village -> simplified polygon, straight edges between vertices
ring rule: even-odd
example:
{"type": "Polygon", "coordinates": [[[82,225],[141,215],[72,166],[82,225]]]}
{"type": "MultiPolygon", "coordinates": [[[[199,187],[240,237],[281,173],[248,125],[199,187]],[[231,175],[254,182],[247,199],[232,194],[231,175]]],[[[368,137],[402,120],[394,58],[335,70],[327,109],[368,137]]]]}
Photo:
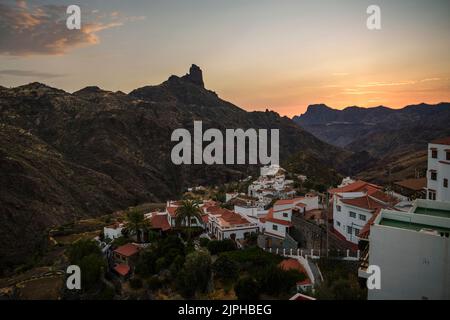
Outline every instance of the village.
{"type": "Polygon", "coordinates": [[[450,198],[448,189],[450,150],[450,138],[433,141],[429,145],[427,177],[396,182],[391,189],[348,177],[343,178],[339,185],[329,188],[323,193],[313,189],[299,190],[298,186],[308,179],[307,174],[291,174],[278,165],[262,166],[258,178],[247,177],[238,183],[220,187],[195,186],[187,189],[182,198],[169,200],[165,203],[139,206],[97,219],[86,229],[81,223],[58,227],[48,233],[53,246],[52,267],[26,268],[16,278],[0,279],[1,295],[37,298],[23,293],[34,281],[52,280],[56,287],[43,292],[65,299],[224,299],[228,300],[273,299],[307,300],[324,299],[449,299],[449,284],[448,247],[450,228],[450,198]],[[73,291],[64,288],[65,267],[70,264],[79,265],[82,270],[82,289],[73,291]],[[382,271],[383,289],[367,291],[366,280],[371,274],[368,270],[369,265],[378,265],[382,271]],[[412,283],[404,268],[426,275],[412,283]],[[434,282],[432,287],[423,286],[428,281],[434,282]],[[417,263],[418,255],[427,263],[417,263]]]}

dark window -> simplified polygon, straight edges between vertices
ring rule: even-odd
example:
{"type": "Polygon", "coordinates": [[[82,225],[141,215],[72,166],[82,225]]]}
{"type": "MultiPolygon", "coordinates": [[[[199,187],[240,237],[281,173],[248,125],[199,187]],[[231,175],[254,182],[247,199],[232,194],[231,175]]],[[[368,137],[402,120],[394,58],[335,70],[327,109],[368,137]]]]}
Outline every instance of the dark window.
{"type": "Polygon", "coordinates": [[[340,228],[341,224],[338,220],[337,222],[337,226],[339,226],[340,228]]]}
{"type": "Polygon", "coordinates": [[[341,206],[337,205],[336,207],[338,212],[341,212],[341,206]]]}
{"type": "Polygon", "coordinates": [[[354,231],[355,235],[355,236],[359,236],[359,234],[360,230],[355,228],[354,229],[355,233],[354,231]]]}
{"type": "Polygon", "coordinates": [[[288,217],[288,213],[284,212],[283,213],[283,217],[287,217],[286,218],[288,217]]]}
{"type": "Polygon", "coordinates": [[[347,226],[347,232],[348,234],[352,234],[352,227],[351,226],[347,226]]]}
{"type": "Polygon", "coordinates": [[[448,188],[448,179],[444,178],[446,179],[443,179],[443,186],[446,188],[448,188]]]}
{"type": "Polygon", "coordinates": [[[359,219],[363,221],[366,221],[366,216],[362,214],[359,214],[359,219]]]}
{"type": "Polygon", "coordinates": [[[350,217],[355,218],[356,218],[356,213],[351,211],[350,210],[349,215],[350,217]]]}
{"type": "Polygon", "coordinates": [[[450,160],[450,151],[446,151],[446,160],[450,160]]]}
{"type": "Polygon", "coordinates": [[[435,149],[433,149],[431,150],[432,154],[432,158],[436,159],[438,155],[438,151],[435,149]]]}
{"type": "Polygon", "coordinates": [[[437,172],[435,171],[431,171],[431,180],[437,180],[437,172]]]}
{"type": "Polygon", "coordinates": [[[273,225],[273,230],[278,230],[278,226],[277,225],[273,225]]]}
{"type": "Polygon", "coordinates": [[[436,200],[436,193],[433,191],[429,191],[428,195],[428,199],[431,200],[436,200]]]}

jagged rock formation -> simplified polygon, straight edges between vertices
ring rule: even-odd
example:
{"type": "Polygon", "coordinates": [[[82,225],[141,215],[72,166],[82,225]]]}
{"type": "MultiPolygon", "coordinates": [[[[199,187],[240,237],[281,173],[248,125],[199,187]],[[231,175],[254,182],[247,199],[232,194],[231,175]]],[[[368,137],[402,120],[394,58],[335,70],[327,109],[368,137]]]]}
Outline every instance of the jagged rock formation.
{"type": "Polygon", "coordinates": [[[192,128],[194,119],[203,121],[204,131],[208,128],[251,128],[280,129],[280,157],[282,161],[300,151],[310,167],[332,168],[345,154],[339,149],[324,143],[302,129],[286,117],[281,117],[275,112],[247,112],[232,104],[219,98],[215,93],[204,88],[201,70],[193,65],[188,75],[181,77],[173,76],[161,84],[139,88],[127,94],[102,90],[97,87],[88,87],[72,93],[35,83],[10,89],[2,88],[0,92],[0,173],[1,177],[0,192],[0,240],[4,245],[0,246],[0,268],[22,262],[32,255],[43,242],[44,231],[48,228],[80,218],[104,214],[144,202],[156,202],[179,196],[186,187],[198,185],[212,185],[238,179],[257,172],[259,166],[214,166],[198,165],[174,166],[169,158],[172,148],[171,135],[175,128],[192,128]]]}

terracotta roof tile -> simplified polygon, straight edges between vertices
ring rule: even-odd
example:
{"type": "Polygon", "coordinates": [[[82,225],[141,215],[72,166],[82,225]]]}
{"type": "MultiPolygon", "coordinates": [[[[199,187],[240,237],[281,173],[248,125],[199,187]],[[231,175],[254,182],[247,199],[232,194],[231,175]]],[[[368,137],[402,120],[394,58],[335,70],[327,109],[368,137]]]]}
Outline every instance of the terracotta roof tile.
{"type": "Polygon", "coordinates": [[[123,256],[128,257],[132,256],[138,253],[139,251],[139,247],[138,247],[133,244],[129,243],[119,247],[115,250],[113,251],[123,256]]]}

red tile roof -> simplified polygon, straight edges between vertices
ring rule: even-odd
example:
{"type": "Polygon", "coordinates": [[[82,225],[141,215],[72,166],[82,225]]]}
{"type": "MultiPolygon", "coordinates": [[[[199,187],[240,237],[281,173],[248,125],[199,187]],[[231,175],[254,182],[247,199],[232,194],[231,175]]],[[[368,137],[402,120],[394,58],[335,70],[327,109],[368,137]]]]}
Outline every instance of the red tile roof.
{"type": "Polygon", "coordinates": [[[344,187],[336,188],[329,189],[328,192],[333,194],[337,193],[354,192],[359,192],[364,191],[369,193],[375,191],[373,190],[377,190],[381,189],[381,187],[361,180],[359,180],[355,182],[345,186],[344,187]]]}
{"type": "Polygon", "coordinates": [[[161,229],[162,231],[166,231],[170,229],[171,229],[171,227],[168,221],[168,216],[165,214],[154,214],[150,219],[151,227],[155,229],[161,229]]]}
{"type": "Polygon", "coordinates": [[[297,259],[295,259],[289,258],[291,259],[286,259],[280,262],[279,266],[281,269],[286,271],[291,270],[296,270],[305,275],[307,277],[303,280],[297,282],[297,285],[308,285],[313,284],[307,275],[307,274],[305,270],[301,264],[297,259]]]}
{"type": "Polygon", "coordinates": [[[133,244],[129,243],[119,247],[115,250],[113,251],[123,256],[128,257],[132,256],[138,253],[139,249],[140,248],[136,246],[133,244]]]}
{"type": "Polygon", "coordinates": [[[177,207],[166,207],[166,211],[168,212],[171,217],[175,217],[176,215],[176,211],[177,207]]]}
{"type": "Polygon", "coordinates": [[[264,222],[268,221],[273,223],[288,226],[292,226],[292,223],[289,221],[285,220],[277,219],[273,217],[273,208],[271,208],[266,216],[261,219],[260,220],[264,219],[263,223],[264,222]]]}
{"type": "Polygon", "coordinates": [[[450,145],[450,137],[446,137],[444,138],[436,139],[430,142],[433,144],[450,145]]]}
{"type": "Polygon", "coordinates": [[[378,208],[372,216],[360,231],[358,237],[361,239],[368,239],[368,237],[370,233],[370,226],[373,225],[374,221],[381,211],[381,208],[378,208]]]}
{"type": "Polygon", "coordinates": [[[388,206],[381,203],[372,199],[372,198],[368,196],[364,196],[362,197],[350,199],[341,199],[341,203],[342,202],[346,204],[364,209],[371,211],[375,210],[379,208],[387,208],[388,206]]]}
{"type": "Polygon", "coordinates": [[[119,274],[123,276],[125,276],[129,273],[130,269],[130,267],[128,265],[124,264],[117,264],[116,266],[115,264],[114,270],[119,274]]]}
{"type": "Polygon", "coordinates": [[[396,185],[412,190],[416,191],[420,191],[421,190],[427,186],[427,178],[419,178],[417,179],[408,179],[396,182],[395,183],[396,185]]]}

